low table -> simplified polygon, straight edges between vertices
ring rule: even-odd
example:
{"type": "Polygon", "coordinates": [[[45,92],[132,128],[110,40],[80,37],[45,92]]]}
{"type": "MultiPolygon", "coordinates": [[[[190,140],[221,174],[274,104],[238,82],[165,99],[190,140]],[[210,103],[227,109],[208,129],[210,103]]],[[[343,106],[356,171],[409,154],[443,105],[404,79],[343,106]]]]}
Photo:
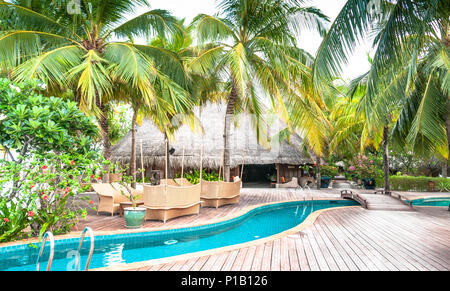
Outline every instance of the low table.
{"type": "MultiPolygon", "coordinates": [[[[120,202],[120,217],[123,217],[123,213],[125,208],[132,207],[132,203],[130,202],[120,202]]],[[[136,201],[136,206],[140,206],[144,205],[144,201],[136,201]]]]}

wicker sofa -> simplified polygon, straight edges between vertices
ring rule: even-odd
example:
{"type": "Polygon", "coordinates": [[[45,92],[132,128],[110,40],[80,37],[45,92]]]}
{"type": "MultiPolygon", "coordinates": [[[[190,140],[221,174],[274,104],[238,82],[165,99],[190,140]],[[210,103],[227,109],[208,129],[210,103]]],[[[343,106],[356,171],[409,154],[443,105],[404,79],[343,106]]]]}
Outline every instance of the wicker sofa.
{"type": "Polygon", "coordinates": [[[234,204],[239,203],[241,184],[241,180],[233,182],[225,182],[221,181],[217,182],[202,181],[201,184],[202,185],[201,192],[201,198],[203,202],[202,207],[213,207],[218,208],[224,205],[234,204]]]}
{"type": "Polygon", "coordinates": [[[143,193],[144,203],[143,207],[147,209],[146,216],[146,220],[161,220],[165,222],[170,219],[188,215],[199,214],[201,203],[200,197],[201,189],[201,184],[186,186],[176,186],[170,185],[173,181],[168,180],[166,184],[161,183],[161,185],[155,186],[150,186],[144,185],[144,191],[143,193]]]}

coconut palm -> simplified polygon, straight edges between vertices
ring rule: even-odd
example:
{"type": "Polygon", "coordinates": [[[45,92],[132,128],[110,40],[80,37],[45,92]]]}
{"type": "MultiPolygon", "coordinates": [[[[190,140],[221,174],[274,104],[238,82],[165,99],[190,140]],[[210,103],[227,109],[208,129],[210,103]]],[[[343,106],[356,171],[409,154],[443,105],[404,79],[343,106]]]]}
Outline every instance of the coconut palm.
{"type": "Polygon", "coordinates": [[[370,1],[356,0],[348,0],[332,25],[320,46],[313,68],[314,84],[318,87],[342,72],[343,65],[347,63],[358,42],[370,35],[374,35],[374,46],[376,50],[370,71],[359,79],[367,85],[366,94],[363,104],[365,112],[371,112],[370,117],[373,124],[388,125],[386,112],[390,110],[389,102],[401,96],[402,112],[393,130],[394,141],[399,144],[413,146],[417,153],[427,154],[438,153],[447,160],[450,149],[449,94],[450,85],[449,64],[449,55],[450,37],[449,33],[450,17],[450,5],[449,1],[400,0],[396,1],[374,0],[370,1]]]}
{"type": "Polygon", "coordinates": [[[154,85],[156,79],[169,89],[173,81],[156,68],[155,61],[159,61],[175,68],[178,64],[164,51],[149,45],[138,45],[130,41],[119,41],[123,39],[128,40],[137,37],[150,37],[154,35],[167,36],[178,29],[176,21],[166,10],[150,10],[130,20],[125,17],[134,11],[138,5],[150,6],[147,0],[132,1],[128,0],[60,1],[14,0],[10,3],[0,2],[0,35],[0,60],[2,69],[18,81],[36,77],[47,83],[49,91],[56,92],[70,89],[78,102],[81,109],[88,113],[97,115],[103,138],[104,156],[108,160],[110,156],[110,145],[106,113],[106,105],[117,97],[117,86],[128,86],[121,92],[132,91],[143,100],[141,102],[151,106],[157,98],[154,85]]]}
{"type": "MultiPolygon", "coordinates": [[[[325,33],[325,23],[327,19],[318,9],[302,6],[303,1],[293,0],[282,1],[274,0],[220,0],[218,4],[218,14],[214,16],[201,14],[195,18],[192,24],[193,31],[202,49],[199,56],[190,62],[190,69],[195,72],[204,73],[212,69],[220,77],[223,84],[227,84],[226,112],[224,134],[224,159],[225,181],[230,179],[229,137],[233,115],[241,111],[253,114],[253,119],[258,139],[262,142],[265,138],[262,116],[265,110],[264,99],[284,118],[290,128],[294,128],[289,120],[289,110],[285,105],[285,100],[289,95],[293,100],[298,94],[295,81],[302,75],[309,73],[309,68],[301,61],[309,58],[303,50],[296,48],[296,34],[303,29],[313,29],[325,33]]],[[[302,104],[304,100],[296,100],[302,104]]]]}

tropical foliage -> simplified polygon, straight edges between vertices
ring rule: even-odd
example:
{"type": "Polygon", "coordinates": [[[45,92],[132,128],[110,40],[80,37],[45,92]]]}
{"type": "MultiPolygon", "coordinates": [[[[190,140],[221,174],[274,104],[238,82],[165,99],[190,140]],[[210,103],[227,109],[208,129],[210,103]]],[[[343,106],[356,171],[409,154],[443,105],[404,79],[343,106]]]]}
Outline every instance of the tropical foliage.
{"type": "Polygon", "coordinates": [[[318,124],[322,125],[322,114],[317,102],[317,96],[310,94],[306,84],[302,82],[311,72],[309,65],[313,63],[313,58],[303,50],[298,48],[295,35],[302,29],[314,29],[320,33],[324,34],[327,18],[318,9],[302,6],[302,1],[251,0],[247,1],[231,0],[223,0],[218,3],[218,14],[214,16],[201,14],[195,18],[192,25],[194,34],[202,49],[198,57],[192,60],[189,67],[193,72],[204,73],[212,69],[221,76],[228,92],[224,134],[224,151],[225,179],[230,180],[229,136],[232,119],[234,114],[244,111],[254,116],[253,122],[260,144],[267,144],[263,115],[267,108],[263,101],[264,97],[268,97],[268,102],[287,124],[289,129],[300,128],[304,129],[304,135],[313,148],[320,150],[318,140],[322,136],[317,128],[318,124]],[[295,120],[290,120],[290,109],[285,104],[289,104],[301,110],[301,114],[295,114],[295,120]]]}
{"type": "Polygon", "coordinates": [[[16,161],[12,151],[16,151],[19,156],[17,162],[21,161],[32,153],[71,153],[84,154],[92,150],[98,139],[98,129],[91,117],[86,117],[78,108],[75,102],[55,97],[44,97],[41,93],[44,86],[37,81],[29,81],[22,83],[15,83],[5,79],[0,79],[0,112],[3,116],[0,126],[0,144],[7,152],[11,160],[16,161]]]}
{"type": "MultiPolygon", "coordinates": [[[[39,1],[15,0],[10,3],[0,2],[1,35],[0,40],[0,60],[3,71],[11,76],[14,80],[21,81],[36,77],[47,84],[49,92],[68,91],[78,103],[81,110],[90,114],[95,114],[98,118],[103,139],[104,159],[110,159],[110,149],[109,130],[107,118],[107,106],[111,101],[122,100],[128,101],[138,95],[141,101],[151,107],[158,97],[155,93],[155,80],[161,88],[170,92],[179,92],[179,86],[157,68],[157,62],[169,65],[177,64],[170,53],[150,45],[138,45],[133,42],[134,37],[168,36],[179,28],[176,20],[165,10],[150,10],[132,19],[127,19],[127,15],[131,13],[140,5],[149,7],[149,3],[145,0],[80,1],[75,7],[71,7],[72,1],[39,1]]],[[[172,104],[164,103],[164,107],[159,110],[174,111],[172,104]]]]}

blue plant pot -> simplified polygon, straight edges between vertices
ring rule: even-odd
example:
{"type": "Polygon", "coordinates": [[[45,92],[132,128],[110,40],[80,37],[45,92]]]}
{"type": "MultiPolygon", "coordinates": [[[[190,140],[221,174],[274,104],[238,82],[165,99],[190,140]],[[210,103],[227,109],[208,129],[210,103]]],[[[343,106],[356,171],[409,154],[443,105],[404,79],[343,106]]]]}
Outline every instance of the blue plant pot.
{"type": "Polygon", "coordinates": [[[363,183],[365,189],[370,190],[374,190],[376,188],[375,179],[371,178],[363,178],[361,179],[363,183]]]}
{"type": "Polygon", "coordinates": [[[329,188],[329,186],[331,182],[331,177],[326,176],[322,176],[324,177],[321,177],[321,188],[325,188],[323,189],[329,188]]]}

